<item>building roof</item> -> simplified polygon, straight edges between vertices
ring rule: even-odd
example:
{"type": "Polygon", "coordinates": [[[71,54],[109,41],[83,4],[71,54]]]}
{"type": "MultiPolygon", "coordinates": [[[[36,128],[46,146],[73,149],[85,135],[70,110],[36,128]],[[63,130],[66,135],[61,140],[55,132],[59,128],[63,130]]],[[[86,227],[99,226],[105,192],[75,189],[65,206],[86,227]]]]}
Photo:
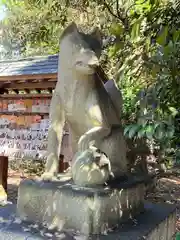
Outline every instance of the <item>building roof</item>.
{"type": "Polygon", "coordinates": [[[51,55],[47,56],[42,56],[25,58],[21,59],[0,61],[0,77],[17,76],[29,75],[42,74],[56,74],[58,70],[58,55],[51,55]]]}

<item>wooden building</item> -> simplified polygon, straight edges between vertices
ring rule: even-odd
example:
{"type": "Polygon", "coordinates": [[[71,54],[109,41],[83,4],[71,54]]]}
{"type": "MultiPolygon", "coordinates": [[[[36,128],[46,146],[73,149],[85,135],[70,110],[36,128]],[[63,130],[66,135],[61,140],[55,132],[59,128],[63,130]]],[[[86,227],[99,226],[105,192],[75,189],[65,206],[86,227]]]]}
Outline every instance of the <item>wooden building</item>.
{"type": "MultiPolygon", "coordinates": [[[[34,100],[50,101],[54,89],[57,81],[58,63],[58,55],[51,55],[49,56],[33,57],[15,60],[0,61],[0,99],[1,103],[0,108],[0,120],[4,116],[34,116],[41,116],[42,119],[48,119],[48,111],[41,112],[41,106],[39,111],[32,110],[26,106],[26,108],[22,110],[17,110],[14,103],[19,100],[29,102],[32,106],[34,100]],[[7,107],[10,107],[10,105],[14,107],[14,111],[7,107]]],[[[61,154],[65,156],[66,161],[70,160],[71,156],[71,151],[69,147],[69,142],[68,129],[66,125],[65,133],[63,139],[62,150],[61,154]]]]}
{"type": "MultiPolygon", "coordinates": [[[[13,98],[28,97],[35,97],[30,94],[30,91],[35,90],[39,93],[41,93],[43,89],[49,92],[46,95],[46,97],[51,97],[52,91],[54,89],[57,79],[58,59],[58,55],[52,55],[45,57],[34,57],[15,60],[0,61],[0,77],[1,97],[9,97],[13,98]],[[23,89],[27,94],[22,96],[20,93],[23,89]],[[13,91],[14,93],[13,95],[9,96],[11,92],[9,91],[13,91]]],[[[45,95],[39,95],[39,97],[45,97],[45,95]]]]}

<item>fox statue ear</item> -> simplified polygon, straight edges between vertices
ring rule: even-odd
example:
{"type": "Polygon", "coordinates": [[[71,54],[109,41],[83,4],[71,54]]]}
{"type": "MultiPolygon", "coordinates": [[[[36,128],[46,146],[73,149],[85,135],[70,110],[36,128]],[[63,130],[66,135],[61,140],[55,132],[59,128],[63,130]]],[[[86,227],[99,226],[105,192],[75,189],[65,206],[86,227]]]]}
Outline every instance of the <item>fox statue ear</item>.
{"type": "Polygon", "coordinates": [[[66,28],[65,28],[60,37],[60,39],[61,39],[68,35],[72,33],[77,33],[78,31],[78,30],[77,26],[75,22],[70,23],[66,28]]]}
{"type": "Polygon", "coordinates": [[[102,35],[100,29],[97,27],[95,27],[90,34],[93,38],[97,39],[101,45],[102,47],[102,35]]]}

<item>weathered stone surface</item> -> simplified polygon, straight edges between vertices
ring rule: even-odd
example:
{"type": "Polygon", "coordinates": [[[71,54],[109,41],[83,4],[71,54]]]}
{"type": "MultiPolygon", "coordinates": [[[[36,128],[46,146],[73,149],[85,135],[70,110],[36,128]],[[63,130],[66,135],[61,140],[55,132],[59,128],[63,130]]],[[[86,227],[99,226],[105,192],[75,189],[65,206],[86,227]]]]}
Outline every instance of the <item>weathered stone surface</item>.
{"type": "MultiPolygon", "coordinates": [[[[118,229],[110,234],[106,235],[108,236],[103,236],[98,239],[102,240],[142,240],[144,239],[149,240],[174,240],[173,236],[175,235],[176,229],[176,210],[175,206],[168,204],[159,204],[145,203],[145,212],[141,214],[139,214],[133,222],[131,221],[127,222],[121,229],[118,229]]],[[[98,238],[94,238],[93,240],[97,239],[98,238]]]]}
{"type": "Polygon", "coordinates": [[[119,224],[126,221],[140,212],[144,211],[144,204],[145,184],[141,181],[127,182],[119,184],[112,188],[105,187],[99,188],[83,188],[73,184],[70,181],[46,182],[26,180],[21,182],[19,189],[17,211],[20,217],[29,221],[33,221],[47,224],[47,226],[55,226],[59,229],[69,229],[69,228],[77,230],[86,235],[102,233],[119,224]]]}
{"type": "MultiPolygon", "coordinates": [[[[64,123],[67,122],[70,129],[71,137],[72,155],[86,151],[92,145],[96,147],[109,158],[110,171],[106,169],[105,173],[106,177],[102,178],[101,167],[96,163],[97,158],[89,158],[93,163],[87,165],[92,167],[88,169],[88,186],[92,186],[92,184],[101,182],[105,183],[113,174],[115,178],[129,174],[129,163],[126,154],[127,151],[121,121],[121,113],[122,97],[113,81],[109,86],[103,84],[104,74],[103,70],[99,67],[99,61],[102,49],[102,38],[101,33],[97,27],[90,35],[80,31],[75,23],[71,23],[68,27],[65,28],[60,38],[60,48],[58,68],[58,80],[52,97],[50,109],[50,124],[48,134],[47,161],[44,174],[42,175],[42,179],[47,180],[52,180],[57,176],[58,170],[59,154],[60,154],[64,123]],[[94,174],[94,165],[97,170],[101,174],[94,174]],[[109,90],[106,91],[106,86],[109,90]]],[[[72,178],[76,175],[75,181],[80,186],[84,186],[83,179],[81,179],[82,174],[77,174],[73,174],[72,178]]],[[[79,170],[79,164],[77,163],[71,165],[74,173],[79,170]]],[[[81,156],[81,162],[86,167],[87,158],[81,156]]],[[[73,157],[72,163],[77,159],[73,157]]]]}
{"type": "Polygon", "coordinates": [[[56,240],[107,240],[144,240],[142,239],[151,240],[172,240],[175,238],[172,238],[175,233],[175,228],[176,216],[175,207],[171,205],[167,204],[155,204],[145,203],[145,213],[138,215],[136,219],[137,225],[132,221],[130,221],[125,224],[119,229],[106,235],[86,237],[76,232],[70,231],[62,231],[60,232],[48,231],[48,229],[34,224],[20,221],[15,214],[16,205],[8,205],[0,209],[0,239],[3,240],[49,240],[47,239],[56,240]]]}

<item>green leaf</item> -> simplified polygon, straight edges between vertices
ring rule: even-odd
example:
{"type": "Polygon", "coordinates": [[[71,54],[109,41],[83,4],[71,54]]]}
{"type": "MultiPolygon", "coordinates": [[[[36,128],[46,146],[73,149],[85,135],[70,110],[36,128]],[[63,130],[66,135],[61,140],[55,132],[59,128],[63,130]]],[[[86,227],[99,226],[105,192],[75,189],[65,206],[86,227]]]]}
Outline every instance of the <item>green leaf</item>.
{"type": "Polygon", "coordinates": [[[163,48],[163,53],[164,51],[165,56],[169,57],[169,53],[171,52],[172,48],[172,47],[168,45],[163,48]]]}
{"type": "Polygon", "coordinates": [[[142,20],[140,17],[138,20],[136,20],[132,27],[131,34],[131,39],[134,40],[140,35],[140,28],[142,20]]]}
{"type": "Polygon", "coordinates": [[[164,46],[166,43],[168,31],[168,26],[165,26],[160,34],[156,40],[159,45],[164,46]]]}
{"type": "Polygon", "coordinates": [[[148,125],[145,130],[147,138],[150,139],[154,138],[153,137],[154,131],[154,127],[152,125],[148,125]]]}
{"type": "Polygon", "coordinates": [[[162,124],[160,123],[156,123],[154,126],[154,131],[162,124]]]}
{"type": "Polygon", "coordinates": [[[166,134],[166,137],[170,139],[174,136],[175,130],[173,126],[168,126],[166,134]]]}
{"type": "Polygon", "coordinates": [[[110,33],[116,36],[117,36],[121,35],[124,31],[124,26],[122,24],[118,23],[112,23],[111,27],[110,28],[110,33]]]}
{"type": "Polygon", "coordinates": [[[139,130],[137,134],[137,137],[140,138],[144,137],[146,134],[145,135],[146,131],[144,127],[143,127],[140,129],[139,130]]]}
{"type": "Polygon", "coordinates": [[[178,111],[173,107],[169,107],[170,112],[171,112],[173,117],[175,117],[178,113],[178,111]]]}
{"type": "Polygon", "coordinates": [[[173,33],[173,41],[175,42],[179,40],[180,36],[180,30],[175,30],[173,33]]]}
{"type": "Polygon", "coordinates": [[[146,40],[146,50],[149,51],[151,44],[151,37],[148,37],[146,40]]]}
{"type": "Polygon", "coordinates": [[[153,65],[152,72],[152,76],[155,77],[156,77],[160,70],[160,67],[157,65],[153,65]]]}
{"type": "Polygon", "coordinates": [[[124,131],[124,135],[127,135],[132,126],[133,125],[129,125],[125,127],[124,131]]]}
{"type": "Polygon", "coordinates": [[[136,134],[138,130],[140,127],[139,125],[133,124],[129,131],[129,135],[128,133],[129,138],[133,138],[136,134]]]}
{"type": "Polygon", "coordinates": [[[117,42],[119,43],[115,43],[113,46],[112,45],[109,49],[108,55],[110,58],[116,55],[119,50],[123,48],[123,46],[124,46],[122,42],[117,42]]]}
{"type": "Polygon", "coordinates": [[[156,127],[154,134],[155,138],[158,140],[162,140],[165,136],[165,125],[161,123],[161,125],[160,123],[158,127],[156,127]]]}

